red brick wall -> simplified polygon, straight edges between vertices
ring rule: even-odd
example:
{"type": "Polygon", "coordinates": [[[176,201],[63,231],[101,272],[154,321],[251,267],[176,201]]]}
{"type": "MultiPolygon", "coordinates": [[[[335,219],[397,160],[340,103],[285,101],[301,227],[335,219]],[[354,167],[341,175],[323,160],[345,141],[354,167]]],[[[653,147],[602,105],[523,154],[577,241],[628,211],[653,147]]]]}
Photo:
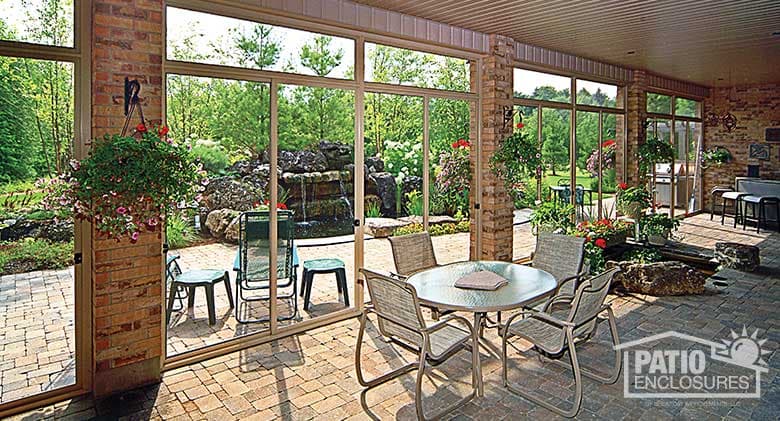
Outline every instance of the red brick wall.
{"type": "MultiPolygon", "coordinates": [[[[95,238],[93,242],[93,329],[94,361],[93,390],[97,397],[159,380],[163,345],[162,328],[163,313],[161,240],[156,233],[145,233],[136,244],[95,238]]],[[[108,133],[119,133],[124,123],[123,109],[124,78],[136,79],[142,84],[141,97],[145,116],[153,123],[162,121],[162,0],[95,0],[93,4],[92,61],[92,134],[96,137],[108,133]]],[[[130,126],[134,127],[140,120],[136,118],[130,126]]]]}
{"type": "MultiPolygon", "coordinates": [[[[506,191],[503,182],[490,171],[489,162],[497,147],[500,140],[512,133],[512,125],[503,126],[503,106],[512,106],[514,43],[510,38],[491,34],[490,42],[491,54],[483,59],[482,80],[482,149],[480,150],[482,166],[482,196],[480,200],[482,211],[482,254],[480,259],[511,260],[513,249],[513,203],[506,191]]],[[[475,233],[472,229],[472,248],[474,243],[475,233]]]]}
{"type": "Polygon", "coordinates": [[[748,160],[748,148],[751,143],[765,143],[765,127],[780,127],[780,84],[765,85],[730,88],[711,89],[711,95],[704,103],[704,115],[711,111],[721,115],[730,112],[737,118],[737,127],[730,132],[720,124],[716,126],[706,126],[704,130],[704,149],[720,146],[728,149],[733,157],[732,162],[719,167],[712,167],[704,170],[703,186],[705,209],[709,209],[710,205],[709,191],[716,185],[734,185],[736,176],[747,176],[747,164],[760,164],[760,177],[768,179],[780,179],[780,143],[770,143],[770,161],[748,160]]]}
{"type": "Polygon", "coordinates": [[[638,166],[636,157],[639,145],[643,144],[645,139],[645,130],[644,123],[646,119],[646,72],[642,71],[634,71],[632,81],[626,88],[626,104],[627,108],[626,121],[626,149],[619,148],[616,152],[616,160],[617,168],[623,168],[623,162],[625,159],[625,179],[621,180],[631,185],[638,185],[639,181],[638,166]]]}

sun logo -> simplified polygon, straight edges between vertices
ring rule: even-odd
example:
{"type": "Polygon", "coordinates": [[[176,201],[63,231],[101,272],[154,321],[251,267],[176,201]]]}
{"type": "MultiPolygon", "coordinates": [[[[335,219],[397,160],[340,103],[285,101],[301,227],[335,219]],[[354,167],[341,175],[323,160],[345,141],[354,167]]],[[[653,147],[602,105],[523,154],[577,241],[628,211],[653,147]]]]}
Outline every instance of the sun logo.
{"type": "Polygon", "coordinates": [[[757,365],[766,367],[767,363],[761,356],[771,354],[771,351],[760,348],[768,339],[758,339],[758,328],[750,336],[744,325],[741,334],[731,331],[731,340],[725,339],[720,340],[725,344],[726,348],[716,353],[730,358],[734,363],[744,367],[749,367],[757,365]]]}

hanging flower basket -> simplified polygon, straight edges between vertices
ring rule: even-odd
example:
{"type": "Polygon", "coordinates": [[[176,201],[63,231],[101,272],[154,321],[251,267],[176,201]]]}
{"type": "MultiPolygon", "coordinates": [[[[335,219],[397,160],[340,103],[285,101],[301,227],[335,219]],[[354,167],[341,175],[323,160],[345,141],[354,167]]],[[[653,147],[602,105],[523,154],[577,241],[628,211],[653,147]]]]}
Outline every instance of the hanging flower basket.
{"type": "Polygon", "coordinates": [[[173,211],[179,203],[188,203],[194,200],[203,187],[201,182],[205,175],[201,165],[192,156],[188,148],[173,142],[167,137],[168,129],[164,127],[147,128],[143,123],[136,127],[135,136],[107,135],[94,141],[89,156],[84,160],[71,162],[72,172],[60,178],[59,187],[54,190],[58,196],[55,200],[62,206],[70,210],[76,218],[91,222],[99,234],[119,241],[124,237],[135,243],[142,231],[160,231],[167,212],[173,211]]]}
{"type": "Polygon", "coordinates": [[[490,160],[490,166],[492,170],[498,177],[502,179],[507,190],[511,192],[518,186],[522,185],[531,177],[538,177],[543,164],[541,154],[540,146],[538,142],[523,133],[521,129],[525,126],[521,122],[517,124],[517,130],[511,135],[500,141],[498,148],[490,160]]]}

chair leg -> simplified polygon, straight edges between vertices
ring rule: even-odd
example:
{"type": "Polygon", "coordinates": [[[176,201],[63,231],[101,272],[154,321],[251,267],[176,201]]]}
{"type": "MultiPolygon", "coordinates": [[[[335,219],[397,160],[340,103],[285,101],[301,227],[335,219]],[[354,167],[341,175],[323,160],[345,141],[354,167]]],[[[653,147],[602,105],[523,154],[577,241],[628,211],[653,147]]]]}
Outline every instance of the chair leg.
{"type": "Polygon", "coordinates": [[[417,364],[416,362],[411,362],[399,368],[390,371],[373,379],[369,380],[366,379],[362,371],[361,360],[361,354],[363,338],[366,325],[368,312],[365,310],[361,316],[359,332],[357,337],[357,341],[355,355],[355,362],[356,376],[360,385],[364,387],[370,388],[386,382],[401,375],[413,370],[417,364]]]}
{"type": "Polygon", "coordinates": [[[229,302],[230,306],[230,308],[234,308],[235,306],[235,302],[234,302],[230,284],[230,277],[228,272],[226,271],[224,275],[224,283],[229,302]]]}
{"type": "Polygon", "coordinates": [[[166,311],[166,324],[169,324],[175,301],[177,297],[177,291],[178,287],[176,283],[173,282],[168,293],[169,294],[168,305],[166,311]]]}
{"type": "Polygon", "coordinates": [[[345,307],[349,307],[350,305],[349,298],[349,294],[347,286],[346,277],[345,271],[343,269],[336,272],[337,280],[339,287],[339,291],[343,296],[345,307]]]}
{"type": "Polygon", "coordinates": [[[304,310],[308,311],[309,310],[311,295],[311,291],[313,282],[314,272],[307,272],[304,278],[305,291],[304,300],[304,310]]]}
{"type": "Polygon", "coordinates": [[[762,220],[765,224],[766,222],[766,212],[764,202],[763,204],[763,201],[759,203],[759,214],[757,222],[757,233],[760,233],[760,231],[762,220]]]}
{"type": "Polygon", "coordinates": [[[214,290],[213,285],[206,285],[205,289],[207,301],[208,312],[209,322],[210,325],[216,325],[215,305],[214,290]]]}
{"type": "Polygon", "coordinates": [[[725,221],[725,215],[726,203],[726,199],[724,198],[722,198],[721,203],[721,225],[724,225],[725,221]]]}
{"type": "Polygon", "coordinates": [[[306,282],[307,278],[308,271],[305,269],[304,268],[302,275],[302,282],[300,292],[300,296],[303,297],[304,297],[307,281],[306,282]]]}
{"type": "Polygon", "coordinates": [[[517,387],[505,380],[506,374],[506,341],[509,335],[508,332],[504,337],[502,348],[504,351],[503,359],[504,373],[503,375],[506,389],[543,407],[562,416],[569,418],[576,416],[580,409],[582,398],[582,385],[581,372],[572,335],[572,330],[566,327],[566,340],[565,345],[568,350],[571,363],[571,367],[575,381],[574,402],[571,408],[567,410],[553,405],[546,401],[536,396],[517,387]]]}
{"type": "Polygon", "coordinates": [[[188,309],[190,309],[194,307],[195,293],[195,287],[189,287],[188,292],[188,309]]]}

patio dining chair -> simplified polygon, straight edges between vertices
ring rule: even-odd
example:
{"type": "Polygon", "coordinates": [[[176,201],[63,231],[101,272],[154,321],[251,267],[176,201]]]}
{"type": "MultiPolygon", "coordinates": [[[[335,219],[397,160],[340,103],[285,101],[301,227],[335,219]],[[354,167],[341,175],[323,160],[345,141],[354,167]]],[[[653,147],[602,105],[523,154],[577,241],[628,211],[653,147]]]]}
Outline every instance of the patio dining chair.
{"type": "MultiPolygon", "coordinates": [[[[248,310],[250,302],[266,302],[270,300],[270,294],[256,294],[260,292],[267,292],[270,288],[270,251],[273,246],[270,242],[269,211],[252,211],[241,213],[239,223],[239,268],[236,279],[236,319],[241,323],[252,323],[267,322],[271,316],[248,318],[241,316],[242,301],[248,310]]],[[[292,304],[291,314],[278,317],[278,320],[290,320],[298,317],[297,296],[297,278],[293,265],[293,234],[294,228],[292,212],[279,210],[277,214],[278,235],[276,247],[277,251],[277,291],[281,289],[291,287],[291,293],[277,294],[277,300],[290,299],[292,304]]]]}
{"type": "MultiPolygon", "coordinates": [[[[415,392],[415,406],[418,419],[437,419],[471,400],[475,395],[474,391],[451,405],[436,412],[428,418],[424,412],[423,405],[422,383],[426,367],[440,365],[461,350],[471,347],[471,352],[478,352],[478,345],[469,345],[473,328],[467,319],[454,315],[450,315],[428,327],[421,313],[416,291],[413,286],[395,278],[373,271],[361,267],[360,272],[364,277],[368,286],[371,302],[365,308],[361,316],[355,354],[356,375],[360,384],[367,389],[377,386],[413,370],[417,369],[415,392]],[[406,348],[419,353],[419,359],[370,380],[366,379],[362,369],[361,354],[363,339],[369,314],[376,314],[378,322],[379,331],[381,335],[406,348]]],[[[476,371],[472,366],[472,387],[476,390],[476,371]]]]}
{"type": "Polygon", "coordinates": [[[583,268],[585,245],[585,238],[562,234],[541,232],[538,236],[530,265],[537,269],[550,273],[556,280],[558,286],[555,296],[564,295],[572,298],[577,286],[577,281],[584,275],[583,268]]]}
{"type": "MultiPolygon", "coordinates": [[[[166,254],[166,291],[170,291],[172,287],[173,282],[177,276],[183,273],[178,261],[180,255],[166,254]]],[[[178,287],[174,293],[177,304],[172,307],[172,311],[181,311],[184,307],[184,299],[188,299],[186,288],[178,287]]]]}
{"type": "MultiPolygon", "coordinates": [[[[400,279],[404,279],[418,272],[439,266],[435,254],[430,234],[426,232],[412,234],[399,236],[392,236],[388,237],[391,246],[396,272],[395,273],[400,279]]],[[[448,311],[442,312],[437,308],[430,306],[423,306],[431,310],[433,319],[437,320],[441,314],[448,314],[448,311]]]]}
{"type": "Polygon", "coordinates": [[[614,315],[610,305],[604,302],[613,278],[621,270],[617,267],[582,282],[575,293],[567,316],[562,319],[543,312],[525,310],[510,317],[500,333],[502,338],[502,383],[508,390],[565,417],[575,417],[580,410],[582,399],[582,374],[604,384],[612,384],[616,382],[621,372],[622,355],[620,351],[615,349],[620,343],[614,315]],[[571,369],[574,377],[574,394],[571,408],[558,407],[532,392],[523,390],[519,386],[509,382],[507,376],[508,365],[507,344],[512,337],[519,337],[534,344],[533,350],[557,363],[562,364],[571,369]],[[591,325],[603,321],[598,316],[606,311],[615,355],[615,363],[606,374],[598,373],[581,366],[577,354],[576,347],[590,339],[592,335],[591,325]],[[565,364],[561,359],[568,351],[570,364],[565,364]],[[526,317],[514,323],[514,319],[520,316],[526,317]]]}

